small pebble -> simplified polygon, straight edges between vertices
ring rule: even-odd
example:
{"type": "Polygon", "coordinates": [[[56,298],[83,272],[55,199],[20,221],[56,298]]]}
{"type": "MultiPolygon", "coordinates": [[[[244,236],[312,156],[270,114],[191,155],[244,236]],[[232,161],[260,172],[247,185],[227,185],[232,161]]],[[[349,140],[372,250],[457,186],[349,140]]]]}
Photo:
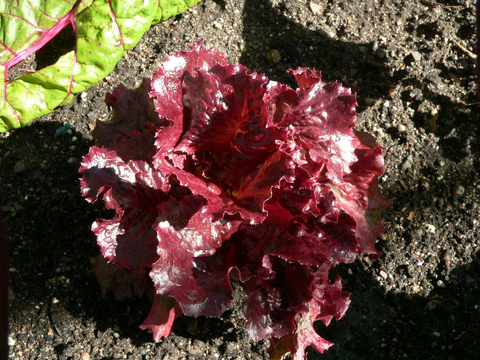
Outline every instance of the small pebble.
{"type": "Polygon", "coordinates": [[[335,38],[335,33],[331,31],[329,31],[325,29],[320,28],[318,31],[319,34],[325,37],[330,38],[335,38]]]}
{"type": "Polygon", "coordinates": [[[380,58],[385,58],[387,57],[387,53],[383,48],[379,48],[375,51],[375,55],[380,58]]]}
{"type": "Polygon", "coordinates": [[[310,3],[310,8],[313,14],[315,15],[321,12],[322,8],[322,6],[313,2],[312,0],[310,3]]]}
{"type": "Polygon", "coordinates": [[[411,54],[415,61],[420,61],[422,58],[421,54],[417,51],[413,51],[411,54]]]}
{"type": "Polygon", "coordinates": [[[458,184],[457,184],[454,189],[454,194],[458,196],[461,196],[465,193],[465,189],[462,185],[458,184]]]}
{"type": "Polygon", "coordinates": [[[267,58],[274,63],[277,64],[281,61],[281,56],[280,52],[276,49],[272,49],[274,50],[269,51],[267,55],[267,58]]]}
{"type": "Polygon", "coordinates": [[[25,171],[26,170],[25,163],[24,165],[23,161],[18,161],[14,166],[14,173],[20,173],[25,171]]]}
{"type": "Polygon", "coordinates": [[[189,348],[188,351],[191,355],[200,357],[203,353],[202,350],[193,348],[189,348]]]}
{"type": "Polygon", "coordinates": [[[16,342],[15,341],[12,337],[9,336],[8,339],[8,346],[12,347],[14,346],[16,342]]]}
{"type": "Polygon", "coordinates": [[[407,171],[405,170],[411,169],[412,165],[411,161],[410,161],[407,159],[402,165],[401,167],[402,171],[407,171]]]}

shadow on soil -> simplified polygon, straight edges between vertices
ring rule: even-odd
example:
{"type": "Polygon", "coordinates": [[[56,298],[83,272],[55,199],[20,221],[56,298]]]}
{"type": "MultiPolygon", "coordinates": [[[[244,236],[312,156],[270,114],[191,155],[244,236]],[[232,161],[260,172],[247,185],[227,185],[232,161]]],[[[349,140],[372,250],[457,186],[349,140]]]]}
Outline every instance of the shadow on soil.
{"type": "Polygon", "coordinates": [[[477,358],[479,354],[480,324],[479,314],[480,310],[480,257],[478,251],[473,262],[465,266],[458,267],[445,276],[445,264],[440,265],[435,283],[439,284],[425,297],[398,291],[386,293],[368,273],[363,260],[357,260],[352,267],[354,275],[349,275],[346,269],[339,269],[346,283],[345,289],[352,292],[351,298],[352,302],[346,316],[338,322],[333,322],[328,328],[318,323],[318,331],[323,337],[334,342],[334,346],[323,355],[312,354],[311,359],[343,360],[384,358],[397,359],[448,359],[453,360],[477,358]]]}
{"type": "MultiPolygon", "coordinates": [[[[418,89],[417,97],[412,98],[409,90],[401,94],[403,100],[411,103],[410,107],[416,110],[412,120],[418,128],[423,128],[428,133],[432,133],[440,138],[439,144],[444,156],[456,162],[460,161],[473,152],[478,158],[480,154],[479,134],[472,134],[471,128],[477,128],[478,118],[471,115],[471,111],[478,111],[478,105],[464,105],[447,96],[438,94],[427,86],[429,79],[421,84],[405,71],[394,71],[388,65],[388,54],[374,49],[373,43],[357,44],[331,38],[326,31],[311,30],[284,16],[284,3],[274,7],[271,2],[266,0],[262,2],[247,0],[243,14],[244,36],[246,47],[239,61],[253,71],[265,73],[269,79],[288,84],[293,88],[297,87],[294,77],[286,73],[289,69],[285,64],[295,69],[299,67],[310,67],[321,71],[323,81],[328,82],[338,81],[358,94],[357,100],[360,104],[356,111],[360,113],[366,108],[365,99],[390,99],[389,92],[400,84],[418,89]],[[422,111],[421,103],[426,102],[439,105],[439,115],[436,119],[430,112],[431,108],[422,111]]],[[[474,72],[469,68],[457,70],[459,78],[471,83],[474,72]]],[[[447,79],[452,69],[447,70],[441,65],[437,65],[441,72],[439,76],[447,79]]],[[[337,29],[337,38],[342,36],[342,29],[337,29]]],[[[412,63],[411,54],[403,62],[412,63]]],[[[476,103],[476,99],[473,97],[464,101],[476,103]]]]}
{"type": "MultiPolygon", "coordinates": [[[[375,55],[372,43],[360,45],[330,38],[327,32],[309,30],[283,15],[283,3],[274,8],[270,1],[266,0],[262,2],[246,0],[243,16],[244,36],[246,47],[239,61],[253,71],[264,73],[272,80],[283,82],[296,89],[297,85],[293,77],[287,73],[289,69],[283,64],[289,64],[295,69],[299,67],[310,67],[321,71],[323,81],[328,82],[338,81],[358,92],[362,92],[362,98],[371,98],[375,99],[387,93],[395,84],[396,80],[388,76],[389,70],[385,62],[386,58],[375,55]],[[370,86],[372,79],[376,79],[376,86],[370,86]]],[[[341,37],[341,29],[337,35],[341,37]]]]}
{"type": "MultiPolygon", "coordinates": [[[[55,138],[54,133],[60,126],[54,123],[36,123],[31,126],[16,131],[3,141],[10,154],[1,164],[2,188],[11,190],[2,191],[0,202],[1,206],[15,204],[22,205],[18,213],[5,215],[5,228],[9,243],[11,266],[16,269],[11,273],[11,315],[17,323],[27,323],[46,329],[50,327],[66,338],[70,337],[69,323],[78,321],[86,326],[94,326],[100,334],[111,328],[122,337],[130,338],[135,345],[151,341],[151,334],[137,328],[150,311],[150,300],[118,302],[102,298],[99,285],[91,274],[90,259],[99,253],[90,225],[98,217],[110,217],[111,213],[104,211],[102,201],[94,205],[89,204],[80,196],[77,173],[81,157],[92,144],[80,138],[80,134],[66,134],[55,138]],[[13,172],[14,165],[21,160],[25,162],[26,170],[20,173],[13,172]],[[49,324],[34,323],[45,312],[49,324]],[[73,136],[79,137],[72,150],[71,140],[73,136]]],[[[405,357],[432,359],[445,358],[451,353],[455,360],[477,355],[476,351],[480,334],[479,305],[480,266],[478,252],[472,264],[452,270],[448,278],[444,276],[444,269],[438,269],[438,279],[443,279],[445,287],[436,287],[427,298],[400,292],[386,294],[372,277],[365,263],[359,260],[349,267],[354,271],[351,276],[346,266],[339,267],[338,271],[346,281],[345,289],[352,292],[352,304],[345,318],[325,328],[319,324],[318,329],[323,337],[337,344],[323,356],[311,355],[312,359],[367,359],[385,357],[400,359],[405,357]]],[[[220,337],[234,341],[237,331],[225,315],[222,319],[197,318],[179,318],[173,333],[189,338],[197,338],[206,341],[220,337]]],[[[400,204],[402,199],[391,199],[400,204]]]]}
{"type": "MultiPolygon", "coordinates": [[[[90,228],[96,218],[111,218],[114,213],[105,209],[102,199],[94,204],[87,203],[80,193],[78,168],[82,157],[93,143],[82,139],[82,135],[71,131],[56,137],[55,133],[62,124],[36,122],[30,126],[13,131],[1,146],[10,149],[1,163],[0,174],[2,190],[0,194],[0,204],[3,208],[4,223],[8,241],[11,271],[10,275],[11,291],[10,295],[11,315],[18,323],[31,323],[39,320],[32,316],[32,312],[50,323],[34,324],[40,329],[53,328],[56,333],[66,339],[72,337],[70,325],[76,319],[91,319],[100,334],[110,328],[121,336],[131,338],[134,343],[152,341],[151,333],[137,328],[150,312],[151,302],[146,296],[140,300],[114,301],[110,295],[104,300],[96,279],[91,272],[90,260],[100,254],[95,237],[90,228]],[[20,161],[26,166],[23,172],[14,172],[15,165],[20,161]],[[16,205],[20,208],[16,213],[9,212],[9,208],[16,205]]],[[[203,339],[210,336],[222,336],[226,339],[235,336],[230,324],[223,319],[209,318],[192,319],[181,318],[173,331],[186,337],[193,336],[203,339]]]]}

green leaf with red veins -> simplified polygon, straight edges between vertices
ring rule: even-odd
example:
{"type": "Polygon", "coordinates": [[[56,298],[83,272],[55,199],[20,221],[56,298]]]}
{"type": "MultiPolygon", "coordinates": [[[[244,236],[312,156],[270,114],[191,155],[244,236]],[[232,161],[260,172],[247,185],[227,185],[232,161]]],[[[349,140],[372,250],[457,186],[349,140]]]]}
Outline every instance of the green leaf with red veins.
{"type": "Polygon", "coordinates": [[[113,70],[118,61],[132,48],[136,45],[145,32],[155,23],[176,15],[201,0],[61,0],[13,0],[0,2],[0,78],[1,82],[0,91],[0,133],[26,125],[34,119],[50,112],[57,107],[69,103],[75,94],[86,90],[100,81],[113,70]],[[9,69],[37,51],[53,38],[63,29],[71,23],[76,39],[75,49],[60,57],[56,63],[40,70],[27,73],[15,79],[8,79],[7,74],[9,69]]]}

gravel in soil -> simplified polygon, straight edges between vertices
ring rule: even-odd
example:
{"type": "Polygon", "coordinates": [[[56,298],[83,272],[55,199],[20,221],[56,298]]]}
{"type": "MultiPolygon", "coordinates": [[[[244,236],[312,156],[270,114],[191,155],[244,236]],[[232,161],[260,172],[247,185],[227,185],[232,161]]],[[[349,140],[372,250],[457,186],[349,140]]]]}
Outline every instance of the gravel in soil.
{"type": "MultiPolygon", "coordinates": [[[[200,39],[228,54],[230,62],[244,64],[253,71],[264,73],[271,79],[296,86],[287,69],[308,66],[322,71],[325,82],[338,80],[358,93],[358,128],[372,133],[385,149],[386,173],[381,180],[382,193],[395,203],[386,215],[386,230],[376,245],[385,255],[374,261],[362,255],[355,263],[335,269],[343,278],[344,288],[352,293],[352,303],[345,317],[327,327],[318,324],[318,333],[336,344],[322,355],[309,351],[308,359],[471,359],[480,358],[480,246],[479,112],[476,94],[474,61],[466,49],[475,51],[475,14],[473,1],[387,0],[348,1],[344,0],[205,0],[181,15],[153,27],[102,83],[75,97],[74,101],[24,128],[0,135],[0,206],[9,243],[10,261],[11,359],[267,359],[268,341],[253,343],[243,331],[244,321],[241,312],[242,293],[237,293],[233,307],[220,318],[178,318],[171,337],[154,344],[149,333],[138,328],[151,307],[148,299],[120,302],[104,297],[91,271],[90,261],[99,251],[89,227],[96,218],[112,216],[101,204],[89,205],[80,196],[77,172],[83,155],[93,143],[90,134],[96,120],[109,120],[110,110],[104,103],[105,94],[122,82],[128,87],[138,86],[143,77],[150,77],[167,54],[182,50],[200,39]]],[[[48,61],[30,57],[23,68],[40,66],[48,61]]]]}

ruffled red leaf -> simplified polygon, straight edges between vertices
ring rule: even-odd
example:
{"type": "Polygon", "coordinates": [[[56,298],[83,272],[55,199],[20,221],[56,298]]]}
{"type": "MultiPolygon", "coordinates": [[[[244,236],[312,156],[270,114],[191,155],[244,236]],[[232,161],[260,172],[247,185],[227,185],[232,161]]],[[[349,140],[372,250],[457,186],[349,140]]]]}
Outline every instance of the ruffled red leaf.
{"type": "Polygon", "coordinates": [[[158,342],[163,337],[167,337],[170,335],[175,319],[182,314],[181,310],[173,298],[170,298],[165,296],[155,295],[150,313],[139,327],[143,330],[149,329],[152,332],[154,341],[158,342]]]}
{"type": "Polygon", "coordinates": [[[120,157],[127,163],[130,159],[141,160],[150,160],[155,150],[154,144],[154,140],[156,128],[161,126],[165,127],[169,126],[168,121],[160,118],[153,103],[150,99],[149,92],[151,88],[151,79],[143,79],[142,83],[136,90],[129,90],[121,83],[112,93],[107,94],[105,98],[107,105],[112,107],[113,111],[112,119],[108,122],[104,122],[97,120],[95,129],[93,130],[92,135],[98,147],[105,147],[111,150],[115,150],[120,157]]]}

